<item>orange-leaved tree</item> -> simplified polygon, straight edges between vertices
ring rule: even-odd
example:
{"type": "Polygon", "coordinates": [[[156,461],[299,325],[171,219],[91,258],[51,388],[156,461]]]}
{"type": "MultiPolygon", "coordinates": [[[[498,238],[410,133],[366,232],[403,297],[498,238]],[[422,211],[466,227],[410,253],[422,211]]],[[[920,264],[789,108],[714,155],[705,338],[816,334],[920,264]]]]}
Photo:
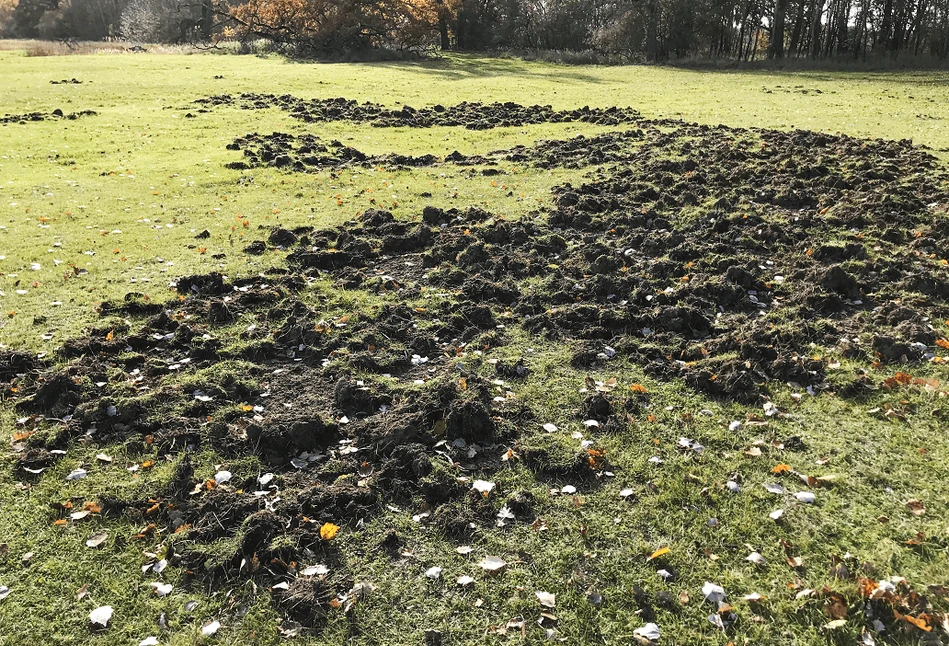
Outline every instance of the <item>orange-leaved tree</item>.
{"type": "Polygon", "coordinates": [[[264,38],[309,52],[338,54],[382,47],[404,50],[420,50],[433,46],[439,37],[443,48],[450,46],[449,30],[453,17],[452,3],[458,0],[250,0],[227,11],[225,22],[227,35],[246,40],[264,38]]]}

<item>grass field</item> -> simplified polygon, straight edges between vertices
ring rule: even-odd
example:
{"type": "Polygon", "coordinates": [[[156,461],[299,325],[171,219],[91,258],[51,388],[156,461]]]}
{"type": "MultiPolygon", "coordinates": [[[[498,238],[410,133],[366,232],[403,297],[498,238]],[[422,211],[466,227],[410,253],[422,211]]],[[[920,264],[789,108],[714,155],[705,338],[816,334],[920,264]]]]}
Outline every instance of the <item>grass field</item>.
{"type": "MultiPolygon", "coordinates": [[[[946,562],[949,555],[949,449],[945,432],[945,369],[941,361],[882,366],[819,344],[803,349],[849,377],[866,368],[875,386],[858,398],[804,395],[794,385],[772,384],[769,398],[783,413],[767,417],[761,404],[717,399],[644,371],[643,363],[622,355],[584,371],[572,367],[569,344],[513,330],[506,342],[468,359],[471,378],[497,379],[495,365],[529,357],[531,378],[500,389],[542,416],[517,429],[518,452],[539,447],[554,462],[573,459],[582,432],[609,458],[611,474],[583,484],[563,474],[552,479],[520,462],[492,471],[491,503],[527,490],[546,529],[524,522],[478,532],[471,556],[455,552],[462,542],[411,516],[423,509],[421,497],[404,506],[381,505],[361,523],[344,523],[333,543],[331,579],[372,582],[374,590],[347,610],[329,608],[324,627],[294,641],[314,644],[439,643],[425,631],[440,631],[443,644],[517,643],[632,644],[648,622],[659,624],[662,644],[932,644],[949,642],[946,562]],[[615,378],[619,391],[649,394],[648,406],[613,432],[597,435],[578,420],[586,373],[600,381],[615,378]],[[859,580],[902,577],[931,604],[910,607],[915,624],[889,615],[885,633],[864,633],[871,624],[859,580]],[[762,485],[779,481],[795,491],[798,472],[834,478],[811,486],[818,501],[812,505],[769,493],[762,485]],[[724,586],[731,610],[702,600],[705,581],[724,586]],[[475,564],[485,555],[501,556],[508,564],[501,575],[486,577],[475,564]],[[403,541],[395,557],[375,547],[392,528],[403,541]],[[886,382],[900,369],[929,383],[886,382]],[[540,607],[535,591],[556,593],[555,608],[540,607]],[[681,450],[680,437],[698,438],[705,451],[681,450]],[[462,574],[475,577],[469,588],[454,585],[462,574]],[[779,523],[768,517],[778,506],[786,510],[779,523]],[[439,579],[424,575],[433,565],[442,568],[439,579]]],[[[711,72],[647,67],[573,67],[459,56],[418,63],[313,64],[250,56],[151,54],[27,57],[17,51],[0,51],[0,114],[95,110],[96,116],[0,125],[0,347],[54,356],[65,341],[84,335],[129,334],[142,321],[120,313],[103,319],[99,305],[138,291],[157,303],[172,298],[175,278],[218,271],[234,279],[285,265],[286,251],[249,255],[242,250],[275,227],[333,227],[373,207],[389,209],[399,219],[417,220],[424,206],[482,208],[511,220],[552,208],[554,185],[582,183],[590,170],[501,162],[502,179],[451,165],[394,170],[355,167],[304,174],[267,167],[241,171],[224,167],[242,156],[224,147],[244,133],[309,132],[373,154],[481,155],[541,140],[597,135],[617,128],[572,122],[471,131],[453,127],[381,128],[344,121],[307,125],[276,109],[242,110],[230,105],[199,113],[192,102],[212,94],[250,92],[356,99],[392,106],[505,101],[556,108],[631,106],[645,116],[743,128],[805,129],[867,138],[912,139],[944,159],[949,147],[949,73],[711,72]]],[[[0,601],[0,644],[135,644],[153,634],[161,644],[277,644],[285,609],[256,577],[200,579],[172,557],[190,548],[188,531],[135,538],[149,519],[130,513],[103,514],[63,525],[61,503],[148,500],[171,481],[181,461],[140,438],[64,438],[39,421],[35,436],[22,439],[16,392],[6,388],[0,415],[1,435],[68,452],[37,478],[24,481],[12,450],[0,457],[0,585],[10,589],[0,601]],[[116,609],[107,630],[91,630],[87,615],[102,604],[116,609]],[[83,542],[98,529],[109,533],[102,548],[87,548],[83,542]],[[174,563],[159,575],[141,568],[164,556],[174,563]],[[201,627],[214,619],[223,625],[213,637],[201,637],[201,627]],[[68,482],[66,475],[85,464],[89,477],[68,482]],[[167,597],[155,594],[156,580],[174,585],[167,597]]],[[[240,353],[255,340],[248,326],[267,328],[266,314],[255,310],[219,329],[228,360],[168,378],[166,394],[221,380],[223,372],[263,383],[240,353]]],[[[392,299],[314,283],[298,298],[330,321],[368,320],[392,299]]],[[[191,455],[198,484],[225,468],[248,487],[267,466],[258,454],[233,455],[208,442],[191,455]]],[[[245,535],[242,529],[210,542],[208,562],[228,559],[245,535]]],[[[185,410],[169,399],[150,399],[140,414],[172,420],[185,410]]],[[[405,301],[419,312],[440,308],[438,298],[417,294],[405,301]]],[[[248,397],[206,415],[222,419],[258,402],[248,397]]],[[[117,404],[136,397],[128,384],[114,391],[117,404]]],[[[943,340],[948,326],[933,313],[930,323],[943,340]]],[[[852,242],[860,232],[843,227],[839,239],[852,242]]],[[[427,391],[409,379],[402,394],[427,391]]]]}

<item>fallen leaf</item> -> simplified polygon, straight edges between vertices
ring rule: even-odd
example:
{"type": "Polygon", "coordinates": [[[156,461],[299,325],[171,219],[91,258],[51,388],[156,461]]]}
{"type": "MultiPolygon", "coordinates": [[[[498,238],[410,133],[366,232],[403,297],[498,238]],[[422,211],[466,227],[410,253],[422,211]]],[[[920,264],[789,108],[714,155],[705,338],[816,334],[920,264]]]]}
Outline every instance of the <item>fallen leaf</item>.
{"type": "Polygon", "coordinates": [[[722,587],[710,582],[706,581],[702,588],[702,592],[706,600],[716,605],[725,599],[726,595],[724,590],[722,587]]]}
{"type": "Polygon", "coordinates": [[[906,502],[906,506],[908,507],[910,511],[913,515],[920,516],[925,514],[926,510],[925,506],[923,502],[917,499],[913,499],[906,502]]]}
{"type": "Polygon", "coordinates": [[[105,530],[96,532],[89,536],[85,543],[87,547],[92,548],[97,548],[108,539],[108,534],[105,530]]]}
{"type": "Polygon", "coordinates": [[[302,576],[322,576],[329,573],[329,569],[325,565],[319,564],[304,568],[298,573],[302,576]]]}
{"type": "Polygon", "coordinates": [[[556,596],[555,594],[543,591],[536,591],[535,593],[541,606],[549,608],[554,608],[556,604],[556,596]]]}
{"type": "Polygon", "coordinates": [[[89,617],[90,622],[94,625],[100,626],[103,628],[107,627],[113,615],[113,608],[110,606],[101,606],[90,612],[89,617]]]}
{"type": "Polygon", "coordinates": [[[746,557],[746,561],[747,561],[760,566],[765,566],[767,562],[764,556],[757,551],[753,551],[746,557]]]}
{"type": "Polygon", "coordinates": [[[668,547],[664,547],[658,549],[651,554],[648,560],[653,560],[671,552],[671,549],[668,547]]]}
{"type": "Polygon", "coordinates": [[[646,643],[655,642],[659,640],[661,632],[657,624],[653,623],[648,623],[643,626],[634,630],[633,633],[634,637],[642,643],[646,643]]]}
{"type": "Polygon", "coordinates": [[[171,593],[173,586],[169,583],[153,582],[149,585],[154,589],[156,595],[160,597],[164,597],[171,593]]]}
{"type": "Polygon", "coordinates": [[[322,525],[320,529],[320,535],[322,539],[328,541],[333,539],[341,527],[332,523],[327,522],[322,525]]]}
{"type": "Polygon", "coordinates": [[[206,637],[214,635],[221,627],[220,621],[215,620],[211,622],[202,626],[201,631],[202,635],[206,637]]]}
{"type": "Polygon", "coordinates": [[[488,573],[498,573],[506,567],[507,563],[503,560],[497,557],[491,556],[485,556],[478,564],[478,566],[488,573]]]}
{"type": "Polygon", "coordinates": [[[481,480],[475,480],[472,484],[472,489],[479,492],[486,497],[495,487],[495,483],[489,481],[481,480]]]}

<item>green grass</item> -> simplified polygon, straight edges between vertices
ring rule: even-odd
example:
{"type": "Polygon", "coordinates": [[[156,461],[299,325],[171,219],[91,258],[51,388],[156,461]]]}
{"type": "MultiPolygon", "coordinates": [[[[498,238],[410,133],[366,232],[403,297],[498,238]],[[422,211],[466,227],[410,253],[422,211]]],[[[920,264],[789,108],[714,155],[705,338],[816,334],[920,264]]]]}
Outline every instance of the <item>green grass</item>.
{"type": "MultiPolygon", "coordinates": [[[[860,625],[854,582],[833,579],[833,558],[844,558],[853,573],[874,578],[903,575],[917,588],[944,582],[949,549],[949,448],[944,437],[945,399],[917,387],[875,392],[867,402],[806,396],[797,404],[785,390],[775,399],[790,415],[729,432],[728,423],[762,411],[708,401],[676,383],[653,382],[635,366],[617,361],[597,379],[617,378],[622,387],[641,382],[649,393],[651,410],[615,434],[588,433],[614,466],[616,476],[597,487],[540,478],[517,461],[496,476],[498,503],[519,488],[531,491],[548,529],[542,533],[523,525],[484,535],[469,558],[455,554],[455,544],[412,520],[408,509],[378,515],[363,532],[342,531],[336,540],[356,580],[371,580],[378,589],[347,616],[334,612],[323,635],[298,643],[423,644],[425,629],[442,630],[447,644],[542,643],[536,589],[557,592],[557,636],[572,644],[629,644],[644,621],[636,592],[690,596],[688,604],[656,610],[664,644],[854,644],[860,625]],[[790,492],[799,490],[792,476],[769,473],[780,462],[809,475],[836,475],[833,487],[817,489],[817,505],[806,505],[766,493],[761,484],[781,480],[790,492]],[[723,585],[740,621],[724,635],[710,624],[700,590],[705,580],[723,585]],[[800,589],[826,587],[848,594],[851,621],[843,628],[827,631],[822,599],[794,597],[800,589]],[[405,536],[407,555],[393,563],[372,548],[390,526],[405,536]],[[512,564],[501,577],[481,577],[473,563],[490,553],[512,564]],[[649,555],[661,546],[671,550],[660,562],[677,577],[664,583],[649,555]],[[790,569],[779,539],[789,540],[805,567],[790,569]],[[675,448],[684,435],[707,447],[701,455],[675,448]],[[906,412],[905,422],[872,412],[886,403],[906,412]],[[927,514],[915,517],[904,504],[915,497],[926,502],[927,514]],[[477,583],[463,591],[452,584],[461,573],[474,575],[477,583]],[[805,445],[799,452],[773,446],[796,435],[805,445]],[[445,568],[440,583],[421,575],[432,564],[445,568]],[[552,493],[566,484],[577,484],[580,498],[552,493]],[[769,598],[758,607],[740,600],[753,591],[769,598]],[[755,549],[769,561],[763,568],[744,560],[755,549]],[[722,487],[737,474],[743,491],[736,496],[722,487]],[[517,616],[526,627],[493,634],[517,616]],[[767,517],[778,506],[787,510],[780,524],[767,517]],[[586,601],[590,593],[603,595],[597,607],[586,601]],[[625,501],[618,493],[629,486],[635,493],[625,501]],[[745,454],[759,441],[761,456],[745,454]]],[[[484,207],[512,217],[549,205],[549,187],[583,174],[513,168],[502,183],[450,167],[398,173],[365,171],[300,176],[265,168],[243,173],[223,168],[240,155],[223,147],[244,132],[305,131],[306,127],[276,110],[251,111],[223,108],[187,120],[181,107],[210,93],[251,91],[420,105],[470,100],[552,104],[556,107],[631,105],[647,115],[737,126],[798,127],[869,137],[908,138],[940,150],[949,149],[949,73],[885,74],[710,72],[644,67],[572,67],[458,56],[417,64],[315,65],[270,58],[203,55],[109,55],[32,58],[0,51],[0,86],[0,113],[95,109],[100,115],[75,121],[0,125],[0,342],[7,346],[47,352],[97,321],[96,304],[137,290],[163,301],[173,277],[214,270],[239,277],[281,262],[280,253],[249,257],[240,250],[272,225],[337,224],[376,203],[405,218],[416,217],[424,204],[484,207]],[[74,77],[83,85],[49,85],[49,80],[74,77]],[[193,239],[207,228],[210,240],[193,239]]],[[[202,622],[219,617],[224,625],[214,644],[282,643],[268,592],[239,583],[216,590],[188,589],[169,568],[172,595],[157,599],[140,569],[159,542],[132,540],[144,523],[122,518],[55,526],[50,502],[146,497],[174,471],[151,448],[80,445],[29,488],[15,482],[7,454],[0,466],[0,582],[13,590],[0,604],[0,644],[134,644],[148,635],[162,635],[161,644],[197,644],[202,622]],[[65,482],[64,475],[102,450],[114,456],[114,464],[79,482],[65,482]],[[109,631],[90,634],[85,616],[102,603],[117,609],[109,631]],[[104,526],[111,536],[100,550],[84,547],[86,536],[104,526]],[[157,467],[129,474],[126,463],[158,458],[157,467]],[[155,620],[166,612],[170,632],[162,634],[155,620]],[[191,598],[201,602],[192,614],[182,609],[191,598]],[[87,583],[89,595],[78,601],[75,592],[87,583]]],[[[535,377],[513,390],[562,429],[557,435],[523,428],[522,445],[546,448],[551,459],[568,459],[576,452],[581,381],[562,346],[517,337],[491,356],[509,360],[528,355],[535,377]]],[[[483,153],[541,139],[599,130],[574,123],[487,131],[386,129],[323,123],[312,131],[371,153],[483,153]]],[[[332,315],[377,305],[338,294],[320,306],[332,315]]],[[[194,456],[197,477],[212,477],[221,458],[209,451],[194,456]]],[[[236,475],[257,473],[253,457],[228,463],[236,475]]],[[[16,429],[13,411],[4,404],[0,425],[6,438],[16,429]]],[[[894,634],[895,643],[918,644],[920,634],[894,634]]],[[[326,295],[327,285],[316,285],[313,302],[326,295]]],[[[231,538],[216,546],[222,554],[234,548],[231,538]]],[[[934,367],[925,374],[945,380],[945,371],[934,367]]],[[[486,361],[476,369],[494,379],[486,361]]]]}

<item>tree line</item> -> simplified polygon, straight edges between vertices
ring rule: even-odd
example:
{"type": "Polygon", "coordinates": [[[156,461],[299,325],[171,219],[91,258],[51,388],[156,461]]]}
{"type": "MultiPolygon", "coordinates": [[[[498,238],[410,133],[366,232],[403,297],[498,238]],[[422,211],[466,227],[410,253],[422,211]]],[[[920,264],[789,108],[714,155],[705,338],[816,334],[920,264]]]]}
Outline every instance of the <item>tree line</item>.
{"type": "Polygon", "coordinates": [[[949,57],[949,0],[0,0],[0,23],[6,36],[97,40],[115,38],[148,42],[212,42],[225,39],[248,43],[260,39],[304,54],[330,56],[379,50],[417,52],[432,50],[585,52],[612,60],[653,62],[699,58],[749,61],[764,59],[875,59],[883,57],[949,57]]]}

